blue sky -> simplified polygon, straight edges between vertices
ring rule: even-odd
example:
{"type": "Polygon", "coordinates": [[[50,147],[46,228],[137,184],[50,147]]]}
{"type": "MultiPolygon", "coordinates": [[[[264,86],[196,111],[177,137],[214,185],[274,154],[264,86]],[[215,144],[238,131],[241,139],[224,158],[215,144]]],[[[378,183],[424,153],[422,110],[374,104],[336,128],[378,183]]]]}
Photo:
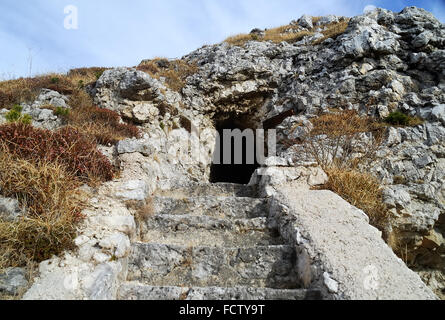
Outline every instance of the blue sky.
{"type": "Polygon", "coordinates": [[[29,75],[31,59],[32,63],[31,73],[36,74],[48,72],[64,72],[73,67],[94,66],[128,66],[137,65],[141,60],[159,56],[172,58],[179,57],[206,44],[217,43],[234,34],[247,32],[256,27],[264,28],[282,25],[298,18],[303,14],[318,15],[332,14],[350,16],[361,14],[366,5],[373,5],[397,11],[412,5],[424,8],[434,13],[439,20],[445,23],[445,0],[404,1],[400,0],[128,0],[0,0],[0,43],[2,48],[0,62],[0,79],[10,78],[29,75]],[[64,8],[69,5],[75,5],[78,9],[78,30],[65,30],[64,25],[65,15],[64,8]]]}

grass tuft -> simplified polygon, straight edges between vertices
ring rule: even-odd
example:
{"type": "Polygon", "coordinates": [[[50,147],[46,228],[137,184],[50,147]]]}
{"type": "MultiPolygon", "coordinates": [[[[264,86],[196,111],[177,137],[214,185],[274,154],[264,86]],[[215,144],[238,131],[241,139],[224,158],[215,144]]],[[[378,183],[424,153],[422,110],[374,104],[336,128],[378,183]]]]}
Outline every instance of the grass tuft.
{"type": "Polygon", "coordinates": [[[111,145],[126,138],[139,137],[140,133],[139,129],[134,125],[121,122],[121,116],[116,112],[111,110],[99,108],[85,103],[80,103],[80,106],[75,107],[65,118],[66,122],[70,125],[76,128],[84,134],[92,139],[97,143],[105,145],[111,145]]]}
{"type": "Polygon", "coordinates": [[[0,108],[3,107],[10,108],[14,105],[32,101],[36,99],[42,88],[50,89],[58,92],[62,94],[72,94],[76,90],[83,87],[87,84],[97,81],[98,78],[107,68],[94,68],[86,68],[74,69],[65,74],[48,74],[30,78],[22,78],[0,82],[0,108]]]}
{"type": "Polygon", "coordinates": [[[397,111],[390,113],[384,120],[386,123],[397,126],[415,126],[423,124],[423,120],[417,117],[414,117],[407,115],[400,111],[397,111]]]}
{"type": "MultiPolygon", "coordinates": [[[[266,30],[263,38],[255,34],[241,34],[229,37],[224,41],[232,45],[240,46],[244,46],[247,41],[271,41],[275,43],[286,42],[292,43],[299,41],[305,37],[315,35],[317,26],[310,30],[295,31],[297,27],[293,25],[286,25],[266,30]]],[[[323,37],[313,42],[314,45],[318,44],[329,38],[335,38],[339,35],[345,32],[349,22],[349,19],[343,21],[335,22],[323,27],[326,28],[322,31],[323,37]]],[[[314,17],[313,20],[314,23],[318,21],[321,17],[314,17]]]]}
{"type": "Polygon", "coordinates": [[[61,165],[44,161],[37,162],[24,160],[9,152],[5,145],[1,145],[0,160],[0,188],[4,196],[18,199],[22,207],[26,208],[27,215],[16,222],[8,222],[0,220],[0,268],[19,266],[26,264],[29,260],[42,261],[71,247],[75,234],[75,225],[81,218],[82,196],[76,189],[80,182],[61,165]]]}
{"type": "Polygon", "coordinates": [[[159,79],[162,77],[165,78],[166,83],[168,87],[174,91],[180,92],[184,87],[186,78],[196,73],[198,69],[195,65],[190,64],[183,60],[175,60],[171,61],[167,59],[163,58],[155,58],[155,59],[144,61],[136,68],[147,73],[154,78],[159,79]]]}
{"type": "Polygon", "coordinates": [[[255,34],[241,34],[229,37],[224,41],[232,45],[242,46],[249,41],[271,41],[275,43],[279,43],[284,41],[289,43],[296,42],[300,40],[306,36],[310,36],[314,34],[314,32],[305,30],[306,31],[294,32],[286,32],[287,30],[291,30],[294,26],[288,25],[276,28],[270,29],[265,31],[265,37],[259,37],[255,34]]]}
{"type": "Polygon", "coordinates": [[[348,20],[337,22],[332,23],[326,26],[324,31],[322,31],[323,37],[314,41],[312,45],[317,45],[321,43],[330,38],[335,39],[346,31],[347,28],[349,23],[349,18],[348,20]]]}
{"type": "Polygon", "coordinates": [[[382,189],[378,180],[374,177],[367,173],[364,173],[351,169],[331,168],[326,170],[329,177],[327,184],[323,186],[323,189],[331,190],[342,197],[352,205],[364,211],[370,219],[370,223],[381,230],[383,230],[386,224],[388,217],[388,209],[383,202],[382,189]]]}
{"type": "Polygon", "coordinates": [[[32,120],[31,116],[27,114],[22,114],[22,110],[23,108],[19,105],[14,105],[10,111],[5,115],[6,120],[11,123],[18,122],[18,123],[27,124],[31,124],[32,120]]]}

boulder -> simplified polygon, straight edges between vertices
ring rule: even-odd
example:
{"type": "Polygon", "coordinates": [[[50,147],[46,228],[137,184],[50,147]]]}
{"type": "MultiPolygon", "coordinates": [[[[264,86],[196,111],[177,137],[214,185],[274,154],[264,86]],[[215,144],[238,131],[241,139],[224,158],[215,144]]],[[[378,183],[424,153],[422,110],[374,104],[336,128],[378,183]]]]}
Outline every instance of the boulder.
{"type": "Polygon", "coordinates": [[[311,29],[313,28],[313,23],[312,18],[313,20],[312,16],[306,15],[304,15],[297,21],[298,25],[299,25],[304,28],[311,29]]]}
{"type": "Polygon", "coordinates": [[[59,92],[48,89],[42,89],[38,97],[34,102],[32,106],[35,108],[39,108],[39,107],[47,105],[51,105],[55,107],[69,108],[68,103],[67,105],[68,100],[69,100],[67,96],[60,94],[59,92]]]}

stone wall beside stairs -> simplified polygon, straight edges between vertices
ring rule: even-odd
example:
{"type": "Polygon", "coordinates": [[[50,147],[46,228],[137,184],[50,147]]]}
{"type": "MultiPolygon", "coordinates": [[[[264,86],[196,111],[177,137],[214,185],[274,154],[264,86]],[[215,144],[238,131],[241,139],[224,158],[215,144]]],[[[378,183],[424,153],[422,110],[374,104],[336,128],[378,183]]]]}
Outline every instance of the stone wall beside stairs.
{"type": "Polygon", "coordinates": [[[257,172],[250,183],[259,185],[260,192],[270,197],[270,214],[269,219],[272,228],[277,228],[287,243],[295,245],[298,257],[297,272],[301,287],[320,290],[324,299],[359,300],[411,300],[438,299],[435,295],[422,281],[418,275],[407,267],[405,263],[394,254],[392,250],[382,239],[381,232],[369,224],[369,219],[365,213],[351,205],[335,193],[325,190],[311,190],[311,186],[322,184],[326,177],[320,168],[306,168],[270,167],[257,172]]]}

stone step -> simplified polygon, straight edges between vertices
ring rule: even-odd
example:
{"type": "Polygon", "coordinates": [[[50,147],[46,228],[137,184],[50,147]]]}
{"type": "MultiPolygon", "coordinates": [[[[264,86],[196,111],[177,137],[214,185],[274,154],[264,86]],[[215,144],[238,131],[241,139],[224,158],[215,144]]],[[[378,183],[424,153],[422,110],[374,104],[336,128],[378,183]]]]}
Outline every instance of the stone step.
{"type": "Polygon", "coordinates": [[[119,290],[119,299],[128,300],[211,300],[215,301],[224,300],[258,300],[262,301],[267,300],[320,300],[321,296],[320,292],[315,290],[293,289],[294,290],[263,288],[243,287],[233,287],[229,288],[219,287],[194,287],[150,286],[135,282],[127,282],[122,285],[119,290]]]}
{"type": "Polygon", "coordinates": [[[256,186],[250,186],[238,184],[224,183],[197,183],[195,182],[180,186],[167,190],[157,190],[156,195],[168,197],[177,197],[182,198],[193,197],[197,197],[205,195],[207,196],[234,197],[250,197],[254,198],[258,196],[257,195],[256,186]]]}
{"type": "Polygon", "coordinates": [[[291,289],[298,288],[297,277],[295,273],[296,255],[295,248],[291,246],[261,246],[246,248],[198,247],[177,246],[149,243],[133,243],[129,264],[128,281],[140,281],[147,285],[160,286],[173,286],[206,287],[210,286],[225,287],[243,286],[260,287],[266,287],[278,289],[291,289]]]}
{"type": "Polygon", "coordinates": [[[140,237],[142,242],[153,242],[171,245],[204,246],[235,247],[242,246],[246,247],[251,246],[275,244],[279,244],[283,243],[277,232],[268,229],[267,222],[267,218],[239,219],[222,219],[206,216],[176,215],[157,215],[146,219],[140,226],[140,237]]]}
{"type": "Polygon", "coordinates": [[[208,196],[204,197],[193,197],[180,199],[169,197],[153,197],[154,214],[180,214],[203,215],[208,215],[216,217],[250,218],[260,217],[264,217],[268,216],[269,207],[266,199],[258,199],[242,197],[217,197],[208,196]]]}

